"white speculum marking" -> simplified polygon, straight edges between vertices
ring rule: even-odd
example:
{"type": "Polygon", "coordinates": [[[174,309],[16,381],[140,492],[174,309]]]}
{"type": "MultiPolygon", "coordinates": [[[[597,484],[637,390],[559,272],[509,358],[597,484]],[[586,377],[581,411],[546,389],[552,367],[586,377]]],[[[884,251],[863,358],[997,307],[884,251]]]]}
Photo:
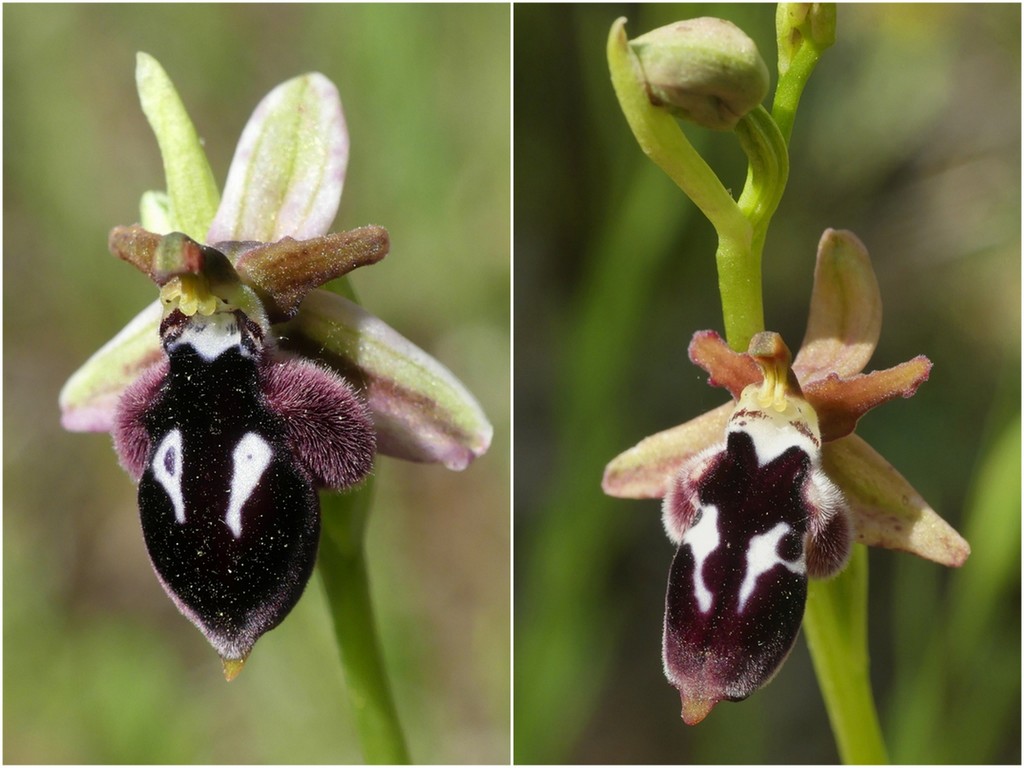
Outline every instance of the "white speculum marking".
{"type": "Polygon", "coordinates": [[[273,458],[273,449],[265,439],[255,432],[248,432],[240,439],[233,452],[233,467],[228,508],[225,521],[235,537],[240,538],[242,531],[241,510],[252,494],[273,458]]]}
{"type": "Polygon", "coordinates": [[[185,510],[182,489],[183,461],[183,447],[181,431],[175,428],[166,434],[155,452],[151,465],[155,479],[160,483],[167,493],[173,506],[177,522],[185,523],[185,510]]]}
{"type": "Polygon", "coordinates": [[[786,423],[771,419],[750,419],[747,423],[740,425],[730,425],[728,432],[745,432],[752,438],[759,466],[764,466],[792,447],[797,447],[813,459],[819,453],[820,449],[809,436],[801,433],[794,427],[786,423]]]}
{"type": "Polygon", "coordinates": [[[229,313],[217,313],[210,316],[196,315],[192,317],[177,339],[168,347],[173,350],[179,346],[192,346],[204,360],[211,361],[230,349],[239,348],[244,353],[244,349],[241,344],[241,333],[235,316],[229,313]]]}
{"type": "Polygon", "coordinates": [[[706,613],[710,611],[713,597],[704,580],[703,573],[703,567],[707,557],[721,544],[721,538],[717,527],[718,513],[717,507],[713,505],[700,507],[701,519],[685,532],[682,542],[690,547],[694,560],[694,592],[701,612],[706,613]]]}
{"type": "Polygon", "coordinates": [[[742,612],[756,585],[757,579],[777,565],[782,565],[794,573],[806,573],[805,558],[803,554],[794,562],[781,558],[778,554],[778,546],[782,538],[793,530],[790,525],[780,521],[770,530],[762,534],[751,536],[746,555],[746,571],[739,594],[738,612],[742,612]]]}

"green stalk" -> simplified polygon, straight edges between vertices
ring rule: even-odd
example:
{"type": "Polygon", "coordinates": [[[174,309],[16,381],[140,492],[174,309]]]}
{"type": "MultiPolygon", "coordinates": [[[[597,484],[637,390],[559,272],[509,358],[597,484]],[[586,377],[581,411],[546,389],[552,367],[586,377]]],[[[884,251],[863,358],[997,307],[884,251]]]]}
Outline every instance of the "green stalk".
{"type": "Polygon", "coordinates": [[[788,153],[785,141],[774,121],[763,107],[759,106],[739,120],[735,132],[749,162],[748,175],[737,206],[751,227],[751,240],[747,251],[738,259],[727,251],[728,244],[721,241],[716,255],[727,342],[736,351],[746,351],[752,336],[764,330],[761,259],[769,223],[782,197],[788,178],[788,153]],[[745,286],[749,296],[740,295],[736,285],[745,286]]]}
{"type": "Polygon", "coordinates": [[[651,104],[637,61],[629,46],[625,31],[625,20],[621,18],[612,25],[607,44],[607,55],[612,82],[621,108],[640,147],[682,190],[704,214],[715,228],[719,242],[716,258],[723,304],[726,338],[734,348],[745,350],[747,339],[764,328],[759,257],[752,258],[753,230],[751,224],[714,172],[690,143],[674,118],[665,110],[651,104]]]}
{"type": "MultiPolygon", "coordinates": [[[[813,663],[841,759],[847,763],[886,763],[888,759],[873,696],[868,667],[867,634],[867,597],[868,559],[865,547],[856,544],[848,567],[832,581],[810,581],[804,627],[813,663]]],[[[796,11],[796,5],[789,6],[798,18],[793,17],[785,4],[780,4],[777,15],[777,32],[780,45],[779,60],[780,74],[772,109],[772,116],[780,134],[788,146],[803,90],[822,54],[835,40],[836,14],[835,4],[822,4],[796,11]]]]}
{"type": "MultiPolygon", "coordinates": [[[[735,131],[750,163],[745,188],[736,202],[686,138],[670,113],[651,105],[639,66],[628,45],[622,18],[612,24],[606,52],[618,101],[641,148],[683,190],[713,224],[720,239],[716,258],[727,343],[736,351],[746,351],[751,336],[764,330],[761,270],[761,257],[769,223],[782,197],[788,177],[788,145],[802,92],[823,51],[835,42],[835,4],[780,4],[776,17],[779,46],[779,79],[771,116],[760,106],[742,118],[735,131]]],[[[830,582],[811,582],[804,624],[815,668],[842,759],[848,762],[887,762],[887,757],[871,690],[867,657],[867,555],[858,545],[845,572],[830,582]]]]}
{"type": "Polygon", "coordinates": [[[847,568],[831,581],[810,581],[804,627],[814,667],[825,702],[841,760],[848,764],[880,764],[889,762],[880,727],[870,682],[867,646],[867,605],[868,559],[866,547],[856,544],[847,568]]]}
{"type": "MultiPolygon", "coordinates": [[[[365,533],[373,499],[374,478],[372,474],[360,487],[345,493],[321,493],[322,533],[317,564],[324,587],[336,635],[349,698],[365,760],[372,764],[407,764],[411,762],[388,679],[372,604],[365,552],[365,533]]],[[[357,298],[347,276],[331,282],[326,288],[353,301],[357,298]]]]}
{"type": "Polygon", "coordinates": [[[778,46],[778,65],[779,77],[772,109],[772,116],[787,144],[790,140],[797,110],[803,90],[823,52],[834,44],[836,36],[836,21],[837,9],[835,3],[780,3],[777,8],[776,23],[778,46]]]}
{"type": "Polygon", "coordinates": [[[365,759],[372,764],[408,764],[410,759],[387,677],[371,599],[364,547],[364,536],[372,495],[372,478],[358,490],[345,494],[321,493],[323,533],[318,556],[318,569],[326,592],[337,639],[351,706],[365,759]]]}
{"type": "Polygon", "coordinates": [[[803,45],[792,61],[789,71],[779,79],[772,108],[772,115],[787,143],[791,137],[796,113],[804,87],[814,67],[820,58],[821,52],[810,45],[803,45]]]}

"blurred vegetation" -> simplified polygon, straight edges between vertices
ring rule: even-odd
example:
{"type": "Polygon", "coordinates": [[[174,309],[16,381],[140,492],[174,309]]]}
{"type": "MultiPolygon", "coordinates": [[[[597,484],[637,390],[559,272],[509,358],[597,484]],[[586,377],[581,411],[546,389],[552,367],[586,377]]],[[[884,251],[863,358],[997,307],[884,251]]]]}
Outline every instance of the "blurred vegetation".
{"type": "Polygon", "coordinates": [[[154,297],[152,284],[106,252],[107,231],[137,220],[140,193],[163,185],[160,156],[134,92],[135,52],[154,54],[172,77],[202,137],[221,185],[238,137],[256,102],[275,85],[304,71],[320,70],[339,86],[353,147],[336,231],[374,222],[389,227],[393,251],[383,263],[353,275],[353,284],[369,308],[447,364],[478,397],[496,428],[492,451],[463,474],[381,458],[377,465],[378,497],[368,536],[370,574],[398,705],[414,761],[442,763],[507,762],[509,754],[509,230],[510,32],[507,6],[333,5],[21,5],[4,7],[4,761],[27,763],[344,763],[361,761],[319,579],[314,579],[289,620],[262,639],[239,680],[225,685],[215,652],[176,611],[153,576],[141,538],[132,483],[118,467],[107,435],[65,434],[58,425],[57,391],[70,373],[154,297]]]}
{"type": "MultiPolygon", "coordinates": [[[[658,502],[614,500],[600,494],[604,463],[648,434],[680,423],[726,400],[685,357],[693,330],[721,327],[712,228],[668,179],[642,155],[616,105],[603,52],[611,22],[622,14],[631,37],[678,19],[712,14],[730,19],[756,40],[775,78],[774,5],[520,5],[515,6],[514,159],[516,469],[515,478],[515,759],[520,762],[619,763],[829,763],[838,758],[803,641],[774,681],[742,704],[723,704],[696,729],[680,722],[678,695],[662,675],[660,651],[664,590],[673,549],[662,533],[658,502]]],[[[890,551],[871,550],[869,633],[873,682],[890,755],[899,762],[1019,763],[1021,758],[1020,619],[1020,165],[1020,7],[1016,5],[839,5],[837,45],[825,53],[805,92],[793,134],[789,185],[766,242],[764,259],[766,324],[797,346],[803,334],[817,241],[825,227],[852,229],[873,254],[886,310],[881,341],[869,368],[883,368],[922,353],[936,364],[930,380],[912,400],[891,403],[865,419],[858,428],[973,545],[973,555],[959,572],[890,551]]],[[[746,162],[733,137],[687,127],[687,134],[735,193],[742,187],[746,162]]]]}

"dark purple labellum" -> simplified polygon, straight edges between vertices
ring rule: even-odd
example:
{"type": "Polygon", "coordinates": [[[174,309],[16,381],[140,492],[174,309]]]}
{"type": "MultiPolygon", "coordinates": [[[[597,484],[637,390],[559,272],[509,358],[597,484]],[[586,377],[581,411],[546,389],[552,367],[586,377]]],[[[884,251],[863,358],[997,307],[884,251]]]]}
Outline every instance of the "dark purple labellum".
{"type": "Polygon", "coordinates": [[[287,448],[284,425],[262,398],[258,365],[262,348],[259,329],[240,313],[189,319],[176,310],[163,324],[162,334],[171,365],[163,389],[143,419],[153,449],[139,485],[139,501],[143,531],[156,573],[187,614],[192,614],[223,659],[243,658],[261,634],[277,625],[297,601],[312,571],[319,538],[319,503],[308,475],[296,464],[287,448]]]}
{"type": "Polygon", "coordinates": [[[744,699],[772,678],[794,645],[801,624],[807,595],[807,577],[831,574],[844,562],[849,550],[849,530],[842,498],[820,470],[819,440],[813,430],[797,428],[761,410],[737,410],[731,419],[725,446],[698,455],[678,474],[664,503],[665,529],[679,546],[671,567],[666,599],[663,656],[667,678],[681,692],[683,719],[690,725],[701,721],[718,701],[744,699]]]}
{"type": "Polygon", "coordinates": [[[371,468],[375,440],[367,410],[343,380],[308,363],[293,361],[271,362],[260,326],[238,310],[188,316],[176,309],[164,319],[160,333],[168,361],[140,379],[122,398],[115,438],[124,465],[139,481],[139,504],[143,532],[155,572],[177,606],[204,634],[225,661],[243,661],[258,638],[281,622],[298,600],[314,568],[320,533],[318,487],[343,487],[359,482],[371,468]]]}

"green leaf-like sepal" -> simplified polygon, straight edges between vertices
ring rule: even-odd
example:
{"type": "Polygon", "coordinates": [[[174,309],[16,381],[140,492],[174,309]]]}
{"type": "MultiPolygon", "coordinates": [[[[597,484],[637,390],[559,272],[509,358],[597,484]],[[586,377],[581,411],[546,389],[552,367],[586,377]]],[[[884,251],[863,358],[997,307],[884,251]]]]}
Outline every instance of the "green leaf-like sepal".
{"type": "Polygon", "coordinates": [[[156,136],[163,158],[171,215],[171,228],[202,242],[218,208],[219,197],[217,185],[198,136],[173,84],[159,63],[148,54],[139,53],[137,57],[136,80],[142,108],[156,136]]]}

